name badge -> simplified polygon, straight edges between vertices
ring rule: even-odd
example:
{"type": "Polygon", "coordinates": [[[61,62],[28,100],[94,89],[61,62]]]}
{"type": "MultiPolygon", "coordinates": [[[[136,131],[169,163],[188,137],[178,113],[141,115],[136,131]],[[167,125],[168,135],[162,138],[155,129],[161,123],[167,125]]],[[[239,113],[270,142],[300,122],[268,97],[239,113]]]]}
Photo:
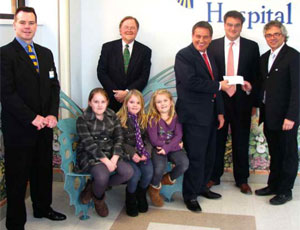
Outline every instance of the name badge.
{"type": "Polygon", "coordinates": [[[52,79],[55,77],[54,71],[52,70],[50,70],[49,73],[49,78],[52,79]]]}

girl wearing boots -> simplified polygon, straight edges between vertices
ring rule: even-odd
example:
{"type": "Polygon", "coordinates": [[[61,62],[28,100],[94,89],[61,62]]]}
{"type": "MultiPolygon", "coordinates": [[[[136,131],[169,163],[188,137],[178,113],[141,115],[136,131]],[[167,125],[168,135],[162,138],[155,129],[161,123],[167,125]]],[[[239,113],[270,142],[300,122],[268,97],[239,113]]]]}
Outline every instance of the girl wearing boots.
{"type": "Polygon", "coordinates": [[[171,93],[165,89],[159,89],[152,94],[149,109],[149,118],[147,130],[149,135],[150,141],[154,148],[152,159],[154,170],[154,175],[148,190],[150,198],[154,206],[162,207],[164,203],[164,201],[159,193],[162,185],[170,185],[174,184],[176,179],[180,176],[187,170],[189,163],[186,153],[183,149],[182,138],[182,127],[175,112],[173,99],[171,93]],[[164,174],[168,161],[172,162],[175,165],[170,172],[164,174]]]}
{"type": "Polygon", "coordinates": [[[153,175],[153,166],[150,157],[152,150],[152,146],[150,142],[146,131],[147,121],[147,117],[144,111],[144,102],[142,94],[137,90],[130,90],[125,98],[122,106],[120,110],[117,114],[120,119],[123,132],[124,140],[123,147],[130,160],[129,162],[134,170],[134,174],[127,184],[126,193],[126,211],[127,215],[134,217],[138,215],[139,212],[143,213],[148,211],[148,205],[146,197],[146,192],[153,175]]]}
{"type": "Polygon", "coordinates": [[[107,94],[102,88],[95,88],[90,93],[88,101],[88,107],[84,112],[77,120],[76,126],[79,139],[77,149],[75,172],[87,172],[91,174],[92,178],[92,182],[88,182],[84,190],[81,192],[80,197],[81,202],[85,204],[93,199],[96,211],[99,216],[103,217],[107,216],[109,212],[105,201],[105,191],[108,186],[113,186],[121,184],[129,180],[133,174],[133,169],[129,164],[122,160],[123,156],[122,144],[123,140],[122,130],[119,119],[113,111],[107,107],[109,102],[107,94]]]}

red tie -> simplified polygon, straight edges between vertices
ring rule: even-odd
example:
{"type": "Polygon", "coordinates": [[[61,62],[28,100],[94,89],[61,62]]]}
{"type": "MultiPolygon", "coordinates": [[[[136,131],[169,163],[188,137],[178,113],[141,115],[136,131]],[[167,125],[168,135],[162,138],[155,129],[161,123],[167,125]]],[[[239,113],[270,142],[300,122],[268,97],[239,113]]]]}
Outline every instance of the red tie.
{"type": "MultiPolygon", "coordinates": [[[[208,60],[207,54],[205,53],[202,54],[202,55],[206,64],[207,67],[209,71],[210,75],[212,79],[213,81],[214,79],[214,78],[212,70],[208,60]]],[[[214,94],[214,98],[216,98],[216,94],[214,94]]]]}
{"type": "Polygon", "coordinates": [[[214,80],[214,78],[212,70],[208,60],[207,54],[205,53],[202,54],[202,55],[206,64],[207,67],[211,76],[212,80],[214,80]]]}

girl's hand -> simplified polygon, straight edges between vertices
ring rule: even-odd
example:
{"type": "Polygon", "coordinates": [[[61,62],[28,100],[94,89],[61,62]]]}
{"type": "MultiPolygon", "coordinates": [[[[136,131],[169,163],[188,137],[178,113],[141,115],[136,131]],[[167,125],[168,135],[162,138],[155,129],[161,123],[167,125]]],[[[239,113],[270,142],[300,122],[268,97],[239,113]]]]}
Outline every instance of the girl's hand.
{"type": "Polygon", "coordinates": [[[118,155],[113,155],[113,156],[110,161],[113,162],[111,163],[115,165],[115,168],[117,168],[117,164],[119,157],[118,155]]]}
{"type": "Polygon", "coordinates": [[[132,160],[136,163],[140,162],[141,158],[140,157],[137,153],[135,153],[132,158],[132,160]]]}
{"type": "Polygon", "coordinates": [[[142,161],[146,161],[147,159],[148,158],[144,155],[141,155],[143,156],[139,159],[142,161]]]}
{"type": "Polygon", "coordinates": [[[109,171],[110,172],[111,172],[115,171],[116,167],[117,166],[110,161],[112,160],[109,160],[109,159],[105,157],[106,158],[101,158],[100,161],[105,164],[105,165],[109,171]]]}
{"type": "Polygon", "coordinates": [[[180,148],[183,149],[183,142],[180,142],[179,145],[180,148]]]}
{"type": "Polygon", "coordinates": [[[164,149],[160,148],[159,152],[158,150],[157,153],[157,154],[166,155],[166,153],[164,149]]]}

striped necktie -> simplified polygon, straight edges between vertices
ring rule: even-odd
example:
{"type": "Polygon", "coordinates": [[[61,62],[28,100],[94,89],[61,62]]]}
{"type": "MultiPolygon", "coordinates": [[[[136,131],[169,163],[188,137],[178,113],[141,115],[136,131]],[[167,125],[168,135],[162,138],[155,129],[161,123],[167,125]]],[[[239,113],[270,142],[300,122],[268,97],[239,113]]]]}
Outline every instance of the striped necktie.
{"type": "Polygon", "coordinates": [[[37,72],[38,74],[39,72],[39,68],[37,59],[35,54],[32,49],[31,45],[29,45],[27,46],[28,50],[28,54],[33,63],[34,66],[37,72]]]}
{"type": "Polygon", "coordinates": [[[126,75],[127,73],[128,67],[130,59],[130,55],[129,51],[128,47],[129,49],[129,45],[127,44],[126,43],[123,56],[124,60],[124,68],[126,75]]]}

